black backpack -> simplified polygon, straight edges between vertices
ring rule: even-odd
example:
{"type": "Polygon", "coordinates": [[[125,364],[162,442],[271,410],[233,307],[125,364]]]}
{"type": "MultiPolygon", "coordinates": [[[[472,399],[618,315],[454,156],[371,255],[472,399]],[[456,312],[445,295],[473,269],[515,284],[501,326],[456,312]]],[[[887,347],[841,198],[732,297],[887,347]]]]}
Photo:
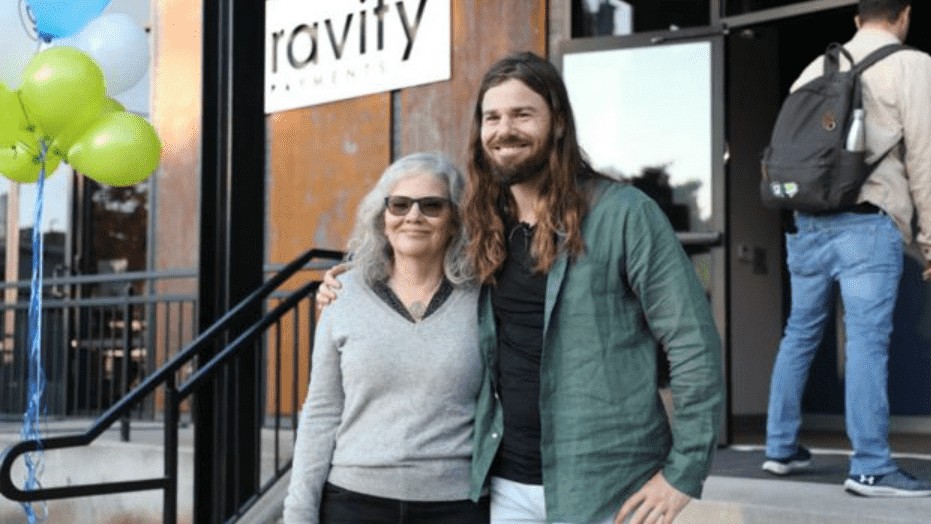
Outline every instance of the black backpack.
{"type": "Polygon", "coordinates": [[[853,65],[853,58],[839,43],[831,43],[825,52],[824,74],[798,88],[787,97],[777,117],[770,142],[762,156],[762,178],[760,188],[761,199],[766,207],[801,211],[808,213],[839,212],[854,206],[863,183],[875,167],[889,151],[885,152],[877,161],[869,165],[865,162],[866,152],[862,147],[850,151],[846,148],[855,109],[860,109],[860,119],[853,133],[863,133],[861,72],[890,54],[910,47],[900,44],[891,44],[876,50],[847,71],[839,71],[841,54],[853,65]]]}

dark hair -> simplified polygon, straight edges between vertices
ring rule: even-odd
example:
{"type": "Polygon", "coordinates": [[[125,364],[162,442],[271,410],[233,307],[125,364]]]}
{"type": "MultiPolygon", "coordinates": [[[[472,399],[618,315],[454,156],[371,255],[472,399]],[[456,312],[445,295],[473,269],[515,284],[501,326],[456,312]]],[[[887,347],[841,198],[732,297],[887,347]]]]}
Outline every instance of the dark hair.
{"type": "Polygon", "coordinates": [[[893,23],[897,20],[903,10],[912,4],[912,0],[860,0],[859,7],[859,17],[863,22],[882,20],[893,23]]]}
{"type": "Polygon", "coordinates": [[[577,183],[577,177],[591,174],[592,170],[578,144],[574,119],[565,85],[559,73],[551,63],[530,52],[509,55],[492,66],[483,77],[476,99],[469,141],[467,175],[469,180],[463,205],[463,214],[470,238],[468,253],[480,282],[493,283],[495,274],[502,265],[507,255],[505,228],[502,211],[512,220],[516,220],[516,205],[508,188],[497,181],[486,156],[481,139],[483,97],[488,90],[512,79],[519,80],[545,100],[551,112],[550,152],[546,177],[541,187],[542,200],[531,249],[539,272],[548,272],[561,249],[572,257],[584,253],[581,223],[587,208],[585,196],[577,183]]]}

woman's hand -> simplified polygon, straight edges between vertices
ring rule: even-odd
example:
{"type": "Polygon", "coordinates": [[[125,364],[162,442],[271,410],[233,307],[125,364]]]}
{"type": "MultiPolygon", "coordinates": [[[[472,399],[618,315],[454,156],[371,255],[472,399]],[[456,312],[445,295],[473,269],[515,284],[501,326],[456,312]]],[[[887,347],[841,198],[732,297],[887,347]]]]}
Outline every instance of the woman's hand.
{"type": "Polygon", "coordinates": [[[349,269],[348,264],[338,264],[326,271],[321,284],[317,291],[315,299],[317,309],[321,310],[331,303],[336,300],[338,291],[342,286],[335,278],[349,269]]]}

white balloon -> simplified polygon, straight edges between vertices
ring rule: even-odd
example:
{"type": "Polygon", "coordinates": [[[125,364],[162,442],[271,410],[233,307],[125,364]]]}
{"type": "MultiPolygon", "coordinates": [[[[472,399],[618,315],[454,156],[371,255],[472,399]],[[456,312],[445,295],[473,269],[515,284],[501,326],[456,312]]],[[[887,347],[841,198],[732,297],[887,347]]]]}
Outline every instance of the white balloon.
{"type": "Polygon", "coordinates": [[[125,107],[125,111],[134,113],[145,118],[150,117],[150,99],[151,67],[136,85],[130,89],[113,97],[112,98],[120,103],[125,107]]]}
{"type": "Polygon", "coordinates": [[[75,34],[67,37],[56,38],[51,41],[51,45],[54,47],[66,46],[80,49],[80,43],[79,34],[75,34]]]}
{"type": "Polygon", "coordinates": [[[39,41],[35,34],[34,29],[23,24],[31,24],[25,12],[25,3],[21,0],[0,0],[0,26],[2,33],[0,37],[0,80],[11,89],[16,90],[22,82],[22,73],[39,48],[39,41]]]}
{"type": "Polygon", "coordinates": [[[98,64],[103,72],[107,88],[107,94],[112,97],[129,89],[137,84],[149,68],[149,46],[148,37],[129,15],[116,13],[102,15],[89,23],[78,36],[78,48],[90,55],[98,64]]]}

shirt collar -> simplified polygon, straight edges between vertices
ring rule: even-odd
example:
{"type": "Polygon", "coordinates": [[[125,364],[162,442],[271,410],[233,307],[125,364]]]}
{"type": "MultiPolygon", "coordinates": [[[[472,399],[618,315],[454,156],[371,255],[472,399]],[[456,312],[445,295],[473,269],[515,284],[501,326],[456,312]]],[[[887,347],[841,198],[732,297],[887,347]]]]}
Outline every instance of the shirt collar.
{"type": "Polygon", "coordinates": [[[894,34],[882,29],[876,28],[867,28],[858,30],[851,42],[858,44],[865,44],[871,47],[889,44],[901,43],[898,38],[894,34]]]}

